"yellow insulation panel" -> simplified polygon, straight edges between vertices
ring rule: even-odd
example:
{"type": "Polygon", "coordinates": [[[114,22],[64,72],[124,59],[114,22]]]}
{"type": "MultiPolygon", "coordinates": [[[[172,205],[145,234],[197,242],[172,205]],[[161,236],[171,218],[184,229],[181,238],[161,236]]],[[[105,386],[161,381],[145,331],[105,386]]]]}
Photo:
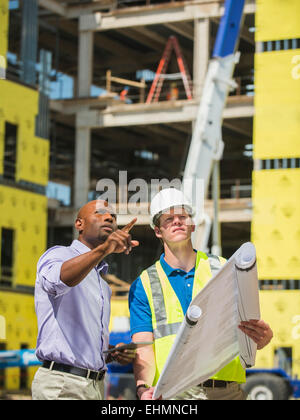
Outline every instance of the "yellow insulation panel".
{"type": "Polygon", "coordinates": [[[5,132],[5,121],[17,126],[17,156],[16,181],[22,180],[33,183],[45,186],[48,182],[49,158],[49,141],[35,136],[35,119],[38,112],[38,92],[32,89],[26,87],[3,79],[0,83],[1,92],[0,101],[0,174],[3,174],[3,160],[5,132]]]}
{"type": "Polygon", "coordinates": [[[258,268],[259,279],[300,279],[300,172],[300,168],[295,169],[263,170],[253,172],[253,191],[252,195],[253,205],[253,216],[251,230],[251,240],[255,244],[257,252],[258,268]]]}
{"type": "Polygon", "coordinates": [[[280,347],[292,347],[293,371],[293,375],[300,375],[300,290],[284,290],[282,291],[260,291],[261,316],[272,328],[274,336],[270,344],[263,349],[257,352],[256,363],[255,368],[271,368],[278,365],[275,356],[275,350],[280,347]]]}
{"type": "Polygon", "coordinates": [[[0,340],[5,340],[6,338],[6,321],[4,316],[0,315],[0,340]]]}
{"type": "Polygon", "coordinates": [[[298,38],[300,37],[300,27],[299,23],[300,9],[300,0],[256,0],[255,28],[256,26],[255,39],[257,41],[261,41],[276,40],[298,38]]]}
{"type": "Polygon", "coordinates": [[[34,286],[36,274],[36,265],[39,258],[46,249],[47,239],[47,197],[33,193],[0,185],[0,227],[13,229],[15,233],[14,254],[14,280],[15,284],[30,286],[34,286]]]}
{"type": "Polygon", "coordinates": [[[254,159],[262,159],[291,158],[300,156],[300,110],[299,106],[300,90],[300,49],[295,50],[289,50],[268,52],[255,54],[255,96],[254,100],[255,112],[253,127],[254,159]]]}
{"type": "Polygon", "coordinates": [[[38,137],[34,137],[32,141],[26,141],[22,135],[23,140],[17,149],[22,156],[19,162],[18,169],[18,179],[25,180],[41,185],[46,186],[48,183],[49,161],[49,141],[38,137]]]}
{"type": "MultiPolygon", "coordinates": [[[[36,348],[37,328],[37,320],[34,307],[34,297],[26,294],[19,294],[11,292],[6,292],[0,291],[0,314],[5,318],[6,328],[6,340],[0,340],[0,342],[5,342],[7,350],[20,350],[22,345],[26,344],[31,349],[36,348]]],[[[20,373],[20,368],[10,368],[6,370],[6,388],[11,390],[15,389],[19,389],[20,373]]],[[[28,380],[30,385],[37,367],[30,367],[28,370],[28,380]]]]}
{"type": "Polygon", "coordinates": [[[127,299],[123,300],[117,300],[113,298],[112,297],[111,304],[111,314],[109,328],[110,331],[114,331],[118,326],[120,323],[125,326],[128,325],[128,331],[129,329],[129,317],[130,317],[128,305],[128,301],[127,299]]]}
{"type": "Polygon", "coordinates": [[[4,64],[6,68],[6,56],[8,44],[8,32],[9,16],[9,12],[8,8],[9,2],[8,0],[0,0],[0,67],[4,67],[3,64],[4,64]]]}

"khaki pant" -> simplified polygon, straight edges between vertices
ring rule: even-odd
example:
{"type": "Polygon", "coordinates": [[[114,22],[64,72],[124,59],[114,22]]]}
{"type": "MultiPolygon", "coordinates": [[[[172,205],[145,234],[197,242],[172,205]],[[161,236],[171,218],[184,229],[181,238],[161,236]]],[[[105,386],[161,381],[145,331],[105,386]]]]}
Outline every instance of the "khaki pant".
{"type": "Polygon", "coordinates": [[[98,381],[93,380],[71,374],[48,369],[41,367],[36,373],[32,383],[32,399],[35,400],[104,400],[104,380],[98,381]]]}
{"type": "Polygon", "coordinates": [[[241,388],[239,384],[235,382],[228,384],[225,388],[209,387],[203,387],[195,386],[178,395],[173,398],[173,400],[246,400],[246,394],[241,388]]]}

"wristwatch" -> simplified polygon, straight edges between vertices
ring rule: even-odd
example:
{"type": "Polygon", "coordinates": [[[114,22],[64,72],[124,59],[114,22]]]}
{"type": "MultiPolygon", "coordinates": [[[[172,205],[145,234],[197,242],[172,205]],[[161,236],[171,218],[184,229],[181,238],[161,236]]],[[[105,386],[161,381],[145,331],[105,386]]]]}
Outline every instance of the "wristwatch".
{"type": "Polygon", "coordinates": [[[141,388],[150,388],[150,386],[144,383],[145,384],[141,384],[136,387],[136,396],[138,400],[140,399],[138,394],[138,390],[141,388]]]}

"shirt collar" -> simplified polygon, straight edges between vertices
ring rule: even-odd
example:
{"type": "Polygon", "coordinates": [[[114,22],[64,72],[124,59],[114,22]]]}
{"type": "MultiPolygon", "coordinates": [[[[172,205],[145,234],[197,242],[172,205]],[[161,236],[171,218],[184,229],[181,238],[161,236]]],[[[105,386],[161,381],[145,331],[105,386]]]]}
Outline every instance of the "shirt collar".
{"type": "MultiPolygon", "coordinates": [[[[87,253],[87,252],[91,251],[91,249],[79,240],[75,239],[70,246],[70,248],[74,249],[81,254],[87,253]]],[[[97,272],[98,270],[100,274],[103,275],[107,274],[108,270],[108,264],[103,260],[96,266],[97,272]]]]}
{"type": "MultiPolygon", "coordinates": [[[[179,270],[184,273],[185,273],[184,270],[183,270],[176,268],[171,267],[165,260],[165,254],[163,253],[160,258],[160,262],[165,272],[168,277],[174,274],[177,274],[179,270]]],[[[187,273],[193,275],[194,275],[195,267],[194,267],[187,273]]]]}

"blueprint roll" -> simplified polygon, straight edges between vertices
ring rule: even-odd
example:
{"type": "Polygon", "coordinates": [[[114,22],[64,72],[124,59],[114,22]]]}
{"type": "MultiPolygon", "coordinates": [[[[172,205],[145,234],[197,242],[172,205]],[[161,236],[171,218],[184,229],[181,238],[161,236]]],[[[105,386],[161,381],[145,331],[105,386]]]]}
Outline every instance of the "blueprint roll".
{"type": "Polygon", "coordinates": [[[254,245],[248,241],[240,247],[235,256],[236,275],[238,290],[239,288],[239,312],[240,320],[247,321],[251,319],[260,319],[260,314],[258,290],[258,280],[256,258],[256,251],[254,245]]]}
{"type": "MultiPolygon", "coordinates": [[[[235,268],[238,291],[238,313],[239,321],[248,321],[252,319],[259,320],[260,316],[258,281],[256,258],[256,251],[254,245],[249,242],[242,245],[236,253],[235,258],[235,268]]],[[[255,364],[257,346],[254,341],[239,330],[238,331],[238,338],[240,350],[240,359],[244,368],[249,368],[255,364]]]]}
{"type": "MultiPolygon", "coordinates": [[[[184,320],[181,325],[176,337],[173,347],[176,347],[176,344],[179,343],[179,346],[176,351],[180,354],[180,347],[181,345],[185,345],[189,340],[192,333],[192,329],[196,326],[202,314],[202,311],[200,307],[196,305],[191,305],[188,309],[185,316],[184,320]]],[[[170,353],[171,354],[172,352],[172,348],[170,353]]]]}
{"type": "Polygon", "coordinates": [[[192,327],[197,324],[198,321],[202,313],[201,309],[199,306],[195,305],[191,305],[188,309],[186,315],[186,322],[189,327],[192,327]]]}
{"type": "Polygon", "coordinates": [[[256,251],[254,246],[251,242],[247,242],[240,247],[236,254],[237,254],[235,258],[236,267],[241,271],[249,271],[253,268],[256,263],[256,251]]]}

